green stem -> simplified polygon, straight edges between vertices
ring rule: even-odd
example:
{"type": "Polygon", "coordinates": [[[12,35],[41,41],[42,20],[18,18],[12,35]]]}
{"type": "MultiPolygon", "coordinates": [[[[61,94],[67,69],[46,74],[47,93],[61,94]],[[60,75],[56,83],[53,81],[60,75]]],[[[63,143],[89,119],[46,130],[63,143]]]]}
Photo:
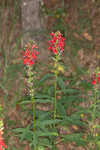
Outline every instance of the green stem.
{"type": "MultiPolygon", "coordinates": [[[[57,113],[57,78],[58,72],[59,71],[55,70],[55,76],[54,89],[54,121],[56,119],[57,113]]],[[[57,66],[58,62],[58,56],[56,55],[55,63],[57,66]]]]}
{"type": "MultiPolygon", "coordinates": [[[[32,102],[32,106],[33,118],[33,134],[36,130],[36,126],[35,113],[35,100],[34,95],[33,82],[33,74],[32,69],[30,66],[28,69],[28,74],[29,78],[28,81],[30,89],[30,94],[32,102]]],[[[35,150],[38,148],[35,146],[34,149],[35,150]]]]}
{"type": "Polygon", "coordinates": [[[94,98],[94,105],[93,109],[92,122],[94,123],[95,118],[96,106],[97,94],[96,96],[96,91],[95,89],[94,98]]]}
{"type": "Polygon", "coordinates": [[[32,88],[31,92],[32,90],[32,96],[31,97],[32,101],[32,105],[33,117],[33,131],[35,131],[36,124],[35,126],[36,123],[35,122],[35,100],[33,95],[34,95],[33,91],[34,92],[32,88]]]}
{"type": "Polygon", "coordinates": [[[57,83],[57,74],[55,74],[55,78],[54,89],[54,121],[56,118],[56,114],[57,104],[56,100],[57,102],[56,97],[57,93],[56,95],[57,83]]]}
{"type": "MultiPolygon", "coordinates": [[[[32,105],[33,117],[33,135],[36,130],[36,126],[35,113],[35,101],[34,96],[30,97],[32,98],[32,105]]],[[[34,146],[34,150],[37,150],[37,146],[34,146]]],[[[33,92],[33,90],[31,91],[33,92]]],[[[34,94],[35,93],[33,93],[33,94],[34,94]]]]}
{"type": "MultiPolygon", "coordinates": [[[[93,107],[92,118],[92,125],[91,129],[90,129],[92,137],[93,135],[94,137],[95,127],[94,129],[93,125],[95,125],[95,120],[96,108],[97,95],[97,92],[95,88],[94,91],[94,98],[93,105],[94,103],[93,107]]],[[[90,145],[90,148],[92,148],[92,145],[90,145]]],[[[94,141],[95,143],[95,140],[94,141]]]]}

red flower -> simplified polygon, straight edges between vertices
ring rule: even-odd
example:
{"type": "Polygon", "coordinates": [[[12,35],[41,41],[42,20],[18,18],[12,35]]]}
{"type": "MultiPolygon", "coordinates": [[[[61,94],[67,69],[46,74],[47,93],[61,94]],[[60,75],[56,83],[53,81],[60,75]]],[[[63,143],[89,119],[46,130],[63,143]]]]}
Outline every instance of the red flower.
{"type": "Polygon", "coordinates": [[[6,149],[7,147],[4,142],[1,135],[0,136],[0,150],[4,150],[3,147],[6,149]]]}
{"type": "Polygon", "coordinates": [[[39,53],[39,52],[35,50],[38,48],[37,45],[33,44],[35,45],[32,45],[32,48],[27,47],[29,48],[25,48],[24,52],[23,50],[24,64],[27,65],[32,66],[33,65],[36,58],[39,53]]]}
{"type": "Polygon", "coordinates": [[[65,38],[61,36],[63,35],[58,31],[59,32],[54,33],[50,33],[50,34],[52,37],[51,41],[50,39],[49,42],[50,46],[49,46],[48,50],[51,50],[54,54],[58,55],[56,54],[60,55],[63,51],[63,49],[65,44],[64,40],[65,42],[65,38]]]}
{"type": "Polygon", "coordinates": [[[94,85],[100,83],[100,73],[96,74],[95,72],[92,76],[92,85],[94,85]]]}
{"type": "Polygon", "coordinates": [[[4,129],[2,120],[0,120],[0,124],[1,122],[0,127],[0,150],[4,150],[4,147],[6,150],[7,147],[4,142],[3,139],[2,134],[3,136],[3,129],[4,129]]]}
{"type": "Polygon", "coordinates": [[[52,33],[49,34],[52,36],[56,35],[52,32],[52,33]]]}
{"type": "Polygon", "coordinates": [[[56,54],[57,54],[57,49],[56,48],[52,48],[53,53],[56,54]]]}
{"type": "Polygon", "coordinates": [[[98,73],[98,83],[100,83],[100,73],[98,73]]]}
{"type": "Polygon", "coordinates": [[[92,82],[92,85],[95,85],[96,83],[96,81],[94,79],[92,82]]]}

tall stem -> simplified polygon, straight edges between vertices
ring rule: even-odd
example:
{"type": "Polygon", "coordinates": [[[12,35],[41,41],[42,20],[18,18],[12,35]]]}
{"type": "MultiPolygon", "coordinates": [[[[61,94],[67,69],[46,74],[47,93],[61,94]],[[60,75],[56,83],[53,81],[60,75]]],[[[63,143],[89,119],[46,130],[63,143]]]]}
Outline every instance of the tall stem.
{"type": "MultiPolygon", "coordinates": [[[[55,78],[54,87],[54,121],[56,119],[57,113],[57,81],[58,71],[56,67],[54,73],[55,74],[55,78]]],[[[58,56],[56,55],[55,64],[57,67],[58,63],[58,56]]]]}
{"type": "MultiPolygon", "coordinates": [[[[92,119],[92,126],[90,130],[92,135],[92,136],[96,136],[94,135],[95,131],[94,124],[95,126],[95,121],[96,107],[97,95],[97,91],[98,90],[94,89],[94,93],[93,106],[92,119]]],[[[92,148],[92,145],[90,143],[90,148],[92,148]]],[[[93,141],[95,142],[95,140],[93,141]]],[[[95,144],[96,144],[97,143],[95,143],[95,144]]]]}
{"type": "Polygon", "coordinates": [[[31,86],[31,94],[32,106],[33,118],[33,131],[35,131],[35,123],[36,125],[35,120],[35,102],[34,95],[34,91],[31,86]]]}
{"type": "MultiPolygon", "coordinates": [[[[36,125],[35,114],[35,101],[34,94],[33,81],[33,74],[32,69],[30,66],[28,69],[28,77],[29,77],[28,81],[30,90],[30,94],[32,102],[32,106],[33,118],[33,136],[36,129],[36,125]]],[[[36,150],[36,146],[35,145],[34,150],[36,150]]]]}
{"type": "Polygon", "coordinates": [[[94,93],[95,91],[94,96],[94,101],[93,114],[92,120],[94,123],[95,118],[96,106],[97,94],[96,88],[95,90],[94,93]]]}
{"type": "MultiPolygon", "coordinates": [[[[36,126],[35,113],[35,101],[34,94],[34,90],[31,86],[31,91],[30,89],[31,94],[32,106],[33,118],[33,135],[34,137],[34,133],[36,130],[36,126]]],[[[34,150],[37,150],[37,146],[34,146],[34,150]]]]}
{"type": "Polygon", "coordinates": [[[56,97],[57,93],[56,95],[57,83],[57,74],[55,72],[55,77],[54,90],[54,121],[56,118],[56,113],[57,109],[56,111],[57,107],[57,103],[56,100],[57,102],[56,97]]]}

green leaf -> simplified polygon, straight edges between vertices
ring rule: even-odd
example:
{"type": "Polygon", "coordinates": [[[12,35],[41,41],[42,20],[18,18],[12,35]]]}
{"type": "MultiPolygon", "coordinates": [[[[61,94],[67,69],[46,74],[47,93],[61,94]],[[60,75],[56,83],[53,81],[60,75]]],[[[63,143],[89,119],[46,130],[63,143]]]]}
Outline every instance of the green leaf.
{"type": "Polygon", "coordinates": [[[53,96],[54,94],[54,86],[52,85],[50,86],[49,86],[48,90],[48,94],[49,96],[53,96]]]}
{"type": "Polygon", "coordinates": [[[96,125],[95,129],[96,128],[100,128],[100,125],[96,125]]]}
{"type": "Polygon", "coordinates": [[[47,73],[49,74],[44,75],[43,77],[39,82],[39,84],[43,84],[45,80],[49,79],[49,78],[53,77],[53,74],[47,73]]]}
{"type": "Polygon", "coordinates": [[[64,107],[64,104],[61,103],[61,101],[58,101],[57,106],[57,110],[58,114],[60,114],[62,116],[66,116],[66,111],[64,107]]]}
{"type": "Polygon", "coordinates": [[[21,141],[26,140],[31,141],[33,134],[33,133],[29,128],[31,127],[27,126],[26,128],[21,128],[13,129],[12,131],[16,133],[17,135],[17,137],[18,135],[21,141]]]}
{"type": "Polygon", "coordinates": [[[51,150],[52,146],[50,142],[49,139],[45,138],[40,138],[39,145],[49,147],[51,150]]]}
{"type": "Polygon", "coordinates": [[[23,101],[19,104],[28,104],[32,103],[31,100],[25,100],[27,101],[23,101]]]}
{"type": "Polygon", "coordinates": [[[35,102],[38,103],[53,103],[53,101],[48,99],[36,99],[35,102]]]}
{"type": "Polygon", "coordinates": [[[80,126],[86,126],[86,124],[80,120],[80,116],[70,115],[72,116],[65,116],[61,118],[63,118],[62,122],[59,123],[62,125],[72,125],[72,124],[80,126]]]}
{"type": "Polygon", "coordinates": [[[40,103],[53,103],[53,97],[50,97],[52,96],[41,94],[43,95],[39,94],[35,96],[35,102],[40,103]]]}
{"type": "Polygon", "coordinates": [[[38,110],[37,109],[36,114],[38,117],[39,121],[42,121],[47,119],[48,118],[49,119],[51,115],[51,112],[47,112],[38,110]]]}
{"type": "Polygon", "coordinates": [[[57,80],[57,82],[60,88],[63,90],[65,89],[65,84],[62,78],[60,77],[58,77],[57,80]]]}
{"type": "Polygon", "coordinates": [[[46,136],[58,136],[58,133],[56,132],[46,132],[38,131],[38,135],[39,137],[46,136]]]}
{"type": "Polygon", "coordinates": [[[34,97],[36,98],[39,99],[43,98],[46,99],[49,98],[47,99],[51,98],[51,97],[45,94],[38,94],[34,97]]]}
{"type": "Polygon", "coordinates": [[[78,95],[76,95],[72,96],[74,95],[66,96],[62,96],[60,100],[62,104],[65,104],[63,105],[67,107],[67,108],[73,104],[71,103],[78,103],[84,101],[84,98],[80,98],[80,95],[76,94],[78,95]]]}
{"type": "Polygon", "coordinates": [[[65,143],[67,141],[71,142],[75,142],[77,146],[86,146],[86,142],[85,141],[82,137],[82,134],[80,133],[72,133],[74,134],[66,135],[62,135],[62,137],[65,143]]]}
{"type": "Polygon", "coordinates": [[[87,80],[82,80],[80,84],[80,86],[84,88],[86,90],[90,90],[92,86],[91,87],[91,83],[86,81],[87,80]]]}
{"type": "Polygon", "coordinates": [[[38,142],[38,134],[36,130],[33,134],[33,132],[32,130],[33,135],[32,138],[33,138],[31,143],[30,144],[30,148],[31,146],[33,150],[33,146],[35,149],[35,146],[36,148],[39,143],[38,142]]]}
{"type": "Polygon", "coordinates": [[[49,125],[53,125],[58,123],[62,121],[57,119],[56,119],[54,120],[44,120],[43,122],[39,121],[36,122],[36,124],[38,127],[42,127],[43,126],[44,127],[49,125]]]}
{"type": "Polygon", "coordinates": [[[81,92],[80,91],[76,89],[64,89],[61,91],[65,93],[63,94],[73,94],[81,92]]]}
{"type": "Polygon", "coordinates": [[[38,150],[44,150],[46,149],[42,146],[38,146],[38,150]]]}

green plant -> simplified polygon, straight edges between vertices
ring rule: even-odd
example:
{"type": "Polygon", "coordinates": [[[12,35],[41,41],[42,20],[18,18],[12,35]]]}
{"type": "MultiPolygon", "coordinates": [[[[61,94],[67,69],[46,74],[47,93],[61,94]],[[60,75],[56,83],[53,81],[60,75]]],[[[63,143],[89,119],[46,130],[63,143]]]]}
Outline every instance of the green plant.
{"type": "Polygon", "coordinates": [[[3,118],[3,109],[1,105],[0,106],[0,149],[2,150],[7,148],[7,147],[4,142],[3,137],[3,133],[4,127],[3,120],[2,116],[3,118]]]}
{"type": "Polygon", "coordinates": [[[63,37],[62,36],[60,32],[59,31],[55,33],[51,33],[52,39],[49,41],[50,45],[48,49],[52,51],[54,54],[53,60],[54,62],[54,70],[53,70],[55,78],[54,85],[54,119],[56,119],[57,114],[56,110],[58,109],[56,108],[57,106],[56,102],[57,104],[57,98],[56,100],[57,96],[57,83],[59,71],[65,72],[64,71],[63,67],[59,64],[59,60],[62,58],[60,58],[63,52],[63,50],[65,43],[64,42],[65,38],[63,37]]]}
{"type": "MultiPolygon", "coordinates": [[[[85,104],[89,102],[88,91],[92,89],[91,84],[84,80],[81,80],[81,76],[87,73],[82,69],[77,69],[77,73],[70,73],[70,75],[66,77],[64,73],[65,67],[62,61],[62,52],[63,52],[65,37],[64,39],[59,31],[51,34],[51,38],[49,41],[49,50],[53,53],[53,57],[51,62],[46,73],[42,72],[38,69],[35,62],[36,56],[39,53],[36,51],[37,47],[32,41],[26,45],[25,50],[23,54],[24,58],[24,63],[26,66],[26,78],[28,85],[29,92],[27,96],[26,94],[19,103],[23,107],[21,107],[24,112],[27,113],[27,117],[31,118],[29,123],[25,126],[19,128],[13,129],[15,135],[20,138],[21,142],[25,141],[25,140],[29,142],[31,149],[40,150],[44,150],[47,148],[55,150],[57,149],[57,145],[61,143],[71,143],[73,146],[73,141],[75,147],[80,146],[87,148],[87,147],[92,149],[97,146],[97,150],[98,150],[99,146],[99,137],[95,133],[99,127],[95,122],[97,115],[99,115],[99,109],[98,105],[99,101],[97,97],[99,97],[99,93],[97,92],[97,88],[93,88],[95,97],[93,97],[93,103],[88,109],[82,106],[81,103],[85,104]],[[83,118],[87,117],[87,119],[83,118]]],[[[92,83],[95,84],[94,80],[92,83]]],[[[100,78],[97,79],[100,80],[100,78]]]]}
{"type": "Polygon", "coordinates": [[[99,107],[100,103],[100,98],[99,100],[100,95],[99,90],[100,76],[100,72],[98,67],[92,75],[92,86],[93,84],[92,94],[91,99],[92,97],[92,103],[89,108],[90,118],[89,120],[88,118],[89,126],[89,130],[90,128],[89,133],[87,139],[89,143],[89,150],[92,149],[90,150],[96,149],[94,150],[99,150],[100,148],[100,137],[99,135],[100,131],[99,118],[100,114],[99,110],[100,111],[99,107]]]}

